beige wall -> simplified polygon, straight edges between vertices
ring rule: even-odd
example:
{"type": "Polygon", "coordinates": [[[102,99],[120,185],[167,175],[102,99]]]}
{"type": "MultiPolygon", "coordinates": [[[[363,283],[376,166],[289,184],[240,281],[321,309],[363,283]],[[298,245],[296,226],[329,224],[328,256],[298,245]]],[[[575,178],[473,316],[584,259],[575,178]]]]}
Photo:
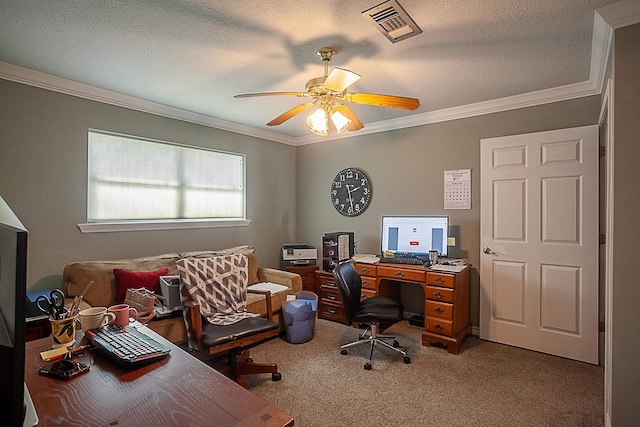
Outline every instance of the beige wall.
{"type": "MultiPolygon", "coordinates": [[[[575,100],[435,124],[298,147],[297,162],[297,240],[313,243],[320,249],[322,233],[337,231],[355,231],[357,248],[364,253],[380,252],[381,216],[386,215],[449,215],[451,234],[456,237],[456,247],[452,248],[450,256],[466,258],[473,266],[471,277],[471,319],[473,325],[479,326],[479,296],[480,194],[479,171],[480,139],[490,137],[596,124],[600,107],[600,97],[594,96],[575,100]],[[352,218],[342,216],[331,205],[329,192],[332,179],[341,169],[352,166],[362,168],[372,181],[373,197],[368,209],[359,216],[352,218]],[[443,170],[468,168],[472,169],[472,210],[443,210],[443,170]]],[[[417,312],[415,301],[422,300],[422,289],[413,287],[405,287],[405,303],[409,311],[417,312]]]]}
{"type": "Polygon", "coordinates": [[[611,376],[612,392],[611,425],[616,426],[638,425],[640,418],[640,334],[640,282],[634,265],[638,262],[638,243],[640,239],[640,227],[637,214],[640,210],[640,192],[638,188],[640,181],[640,44],[640,23],[632,26],[616,30],[615,37],[613,76],[615,85],[613,118],[614,136],[613,153],[614,193],[614,221],[613,248],[614,254],[612,270],[613,277],[612,344],[611,376]]]}
{"type": "Polygon", "coordinates": [[[11,82],[0,79],[0,193],[29,231],[28,287],[33,288],[59,286],[62,269],[67,263],[78,260],[123,258],[158,254],[176,251],[222,248],[246,243],[255,245],[260,262],[264,265],[275,267],[279,266],[279,249],[283,243],[295,240],[295,147],[147,114],[11,82]],[[87,128],[93,128],[198,146],[208,147],[246,154],[247,168],[247,195],[248,217],[253,222],[247,227],[162,231],[81,234],[76,225],[86,222],[87,128]]]}
{"type": "MultiPolygon", "coordinates": [[[[321,233],[335,231],[354,231],[359,252],[378,252],[380,245],[380,223],[382,215],[445,214],[451,217],[451,235],[456,236],[456,247],[450,248],[451,256],[465,258],[474,266],[471,277],[471,320],[478,327],[479,307],[479,140],[489,137],[595,124],[601,101],[597,96],[436,124],[295,147],[138,112],[6,81],[0,79],[0,92],[4,101],[0,104],[0,192],[30,231],[29,286],[35,288],[57,286],[63,266],[71,261],[91,259],[113,259],[184,250],[217,248],[246,243],[255,244],[262,265],[278,266],[280,245],[287,242],[309,242],[321,249],[321,233]],[[85,222],[87,128],[94,128],[247,154],[248,215],[252,226],[202,230],[133,232],[81,234],[75,225],[85,222]],[[338,214],[331,205],[329,194],[330,183],[337,172],[350,165],[365,169],[373,184],[373,201],[362,215],[351,219],[338,214]],[[472,210],[443,210],[443,170],[472,169],[472,210]]],[[[409,300],[419,300],[421,289],[405,289],[409,300]]],[[[410,311],[420,310],[420,306],[407,305],[410,311]]]]}

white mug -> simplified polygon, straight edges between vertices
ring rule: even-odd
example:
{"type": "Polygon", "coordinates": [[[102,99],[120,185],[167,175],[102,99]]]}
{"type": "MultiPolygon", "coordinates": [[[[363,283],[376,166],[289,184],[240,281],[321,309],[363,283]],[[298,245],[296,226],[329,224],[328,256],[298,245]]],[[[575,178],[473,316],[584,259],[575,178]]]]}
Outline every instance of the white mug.
{"type": "Polygon", "coordinates": [[[116,316],[112,313],[108,312],[106,307],[93,307],[80,311],[78,317],[83,331],[87,331],[87,330],[100,328],[105,325],[114,321],[116,316]]]}

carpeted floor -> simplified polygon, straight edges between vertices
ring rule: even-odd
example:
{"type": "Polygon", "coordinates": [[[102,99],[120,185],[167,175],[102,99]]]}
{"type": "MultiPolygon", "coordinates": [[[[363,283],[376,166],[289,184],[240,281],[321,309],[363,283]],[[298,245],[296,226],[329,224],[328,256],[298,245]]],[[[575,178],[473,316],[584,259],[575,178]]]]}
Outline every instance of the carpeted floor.
{"type": "Polygon", "coordinates": [[[247,388],[292,416],[299,427],[327,426],[598,426],[604,425],[604,373],[601,367],[481,340],[467,336],[458,355],[450,355],[443,347],[421,347],[421,329],[405,322],[395,325],[385,332],[396,334],[401,345],[409,354],[413,363],[404,365],[401,356],[383,348],[375,351],[372,371],[362,369],[369,351],[365,345],[351,348],[348,355],[341,355],[339,345],[356,340],[357,330],[341,324],[318,319],[314,339],[304,344],[289,344],[284,337],[271,340],[252,349],[252,358],[257,362],[277,362],[283,379],[272,383],[270,375],[245,376],[247,388]]]}

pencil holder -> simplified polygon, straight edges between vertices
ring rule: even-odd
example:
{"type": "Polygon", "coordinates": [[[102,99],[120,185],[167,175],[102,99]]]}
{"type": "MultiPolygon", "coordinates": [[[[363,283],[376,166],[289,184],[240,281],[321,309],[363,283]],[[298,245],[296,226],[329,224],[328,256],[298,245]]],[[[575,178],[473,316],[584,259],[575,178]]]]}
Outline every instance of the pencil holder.
{"type": "Polygon", "coordinates": [[[76,316],[58,319],[49,318],[51,324],[52,336],[54,343],[53,347],[67,347],[73,344],[75,341],[77,314],[76,316]]]}

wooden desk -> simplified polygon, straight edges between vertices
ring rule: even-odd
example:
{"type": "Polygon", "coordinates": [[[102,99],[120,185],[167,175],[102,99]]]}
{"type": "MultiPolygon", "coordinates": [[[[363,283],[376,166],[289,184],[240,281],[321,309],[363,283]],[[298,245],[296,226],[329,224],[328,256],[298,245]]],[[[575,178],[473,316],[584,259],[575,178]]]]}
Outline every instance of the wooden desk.
{"type": "MultiPolygon", "coordinates": [[[[382,263],[368,264],[355,262],[355,267],[362,280],[362,298],[382,295],[399,300],[399,287],[394,282],[414,283],[422,286],[425,298],[425,322],[422,334],[422,345],[427,346],[433,343],[439,343],[446,347],[449,353],[457,354],[462,340],[471,332],[469,298],[469,266],[457,273],[451,273],[431,270],[422,266],[401,264],[390,264],[382,263]]],[[[319,317],[347,323],[344,314],[332,273],[324,271],[316,271],[319,293],[319,317]]]]}
{"type": "Polygon", "coordinates": [[[84,356],[72,359],[91,365],[90,371],[70,380],[60,380],[39,375],[38,370],[43,364],[40,352],[51,348],[51,337],[30,342],[26,344],[25,378],[40,421],[39,426],[59,425],[74,426],[168,426],[185,425],[248,426],[292,426],[294,422],[291,416],[286,414],[147,328],[142,328],[144,332],[171,348],[171,354],[161,361],[130,371],[122,369],[95,351],[86,351],[84,356]]]}

